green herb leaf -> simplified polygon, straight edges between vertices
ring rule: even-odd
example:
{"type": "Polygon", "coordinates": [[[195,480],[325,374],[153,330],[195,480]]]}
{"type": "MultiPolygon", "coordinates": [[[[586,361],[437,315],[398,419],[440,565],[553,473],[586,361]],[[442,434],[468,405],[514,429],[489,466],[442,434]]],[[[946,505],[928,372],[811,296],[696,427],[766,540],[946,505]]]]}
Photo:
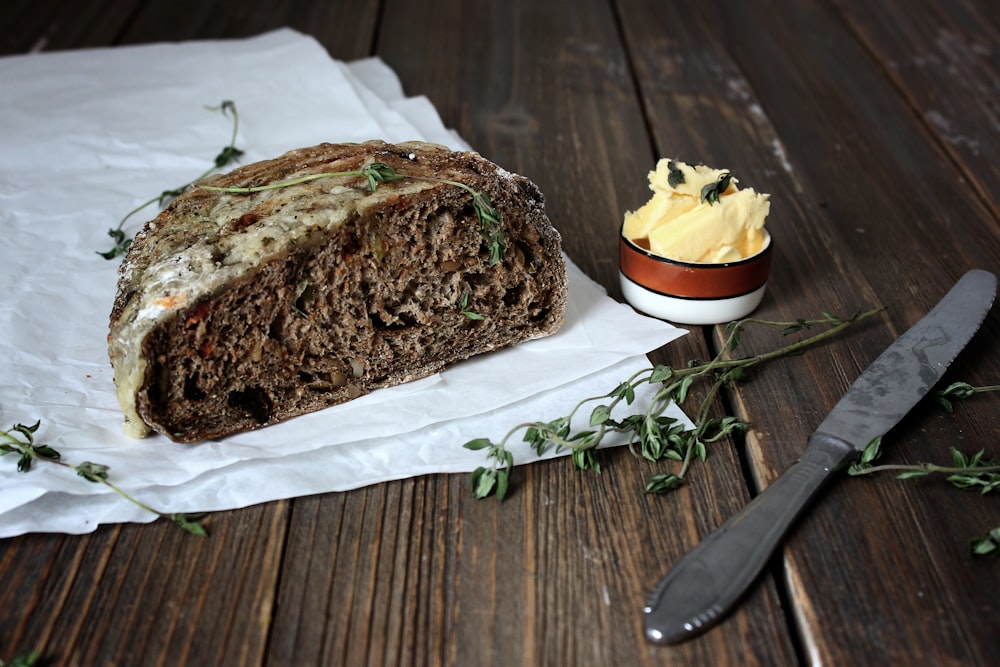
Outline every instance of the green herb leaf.
{"type": "Polygon", "coordinates": [[[330,172],[310,174],[302,177],[256,186],[238,187],[198,186],[203,189],[234,194],[248,194],[284,188],[326,178],[362,176],[366,178],[370,192],[374,192],[382,182],[410,179],[437,182],[454,186],[463,190],[471,196],[473,211],[480,225],[480,232],[483,242],[489,253],[489,265],[493,266],[501,262],[505,254],[505,234],[502,227],[501,214],[493,205],[488,193],[480,192],[461,182],[436,177],[401,173],[389,165],[379,162],[374,162],[357,171],[330,172]]]}
{"type": "Polygon", "coordinates": [[[478,438],[468,442],[463,445],[464,448],[475,451],[485,449],[492,446],[492,442],[488,439],[484,438],[478,438]]]}
{"type": "Polygon", "coordinates": [[[468,306],[469,298],[469,293],[467,289],[461,295],[458,306],[460,313],[469,319],[479,321],[485,319],[484,316],[478,313],[471,311],[468,306]]]}
{"type": "Polygon", "coordinates": [[[12,453],[18,455],[17,470],[23,473],[30,472],[35,461],[42,461],[61,466],[75,472],[80,477],[92,483],[101,483],[126,500],[145,510],[162,517],[169,517],[188,532],[197,533],[200,529],[204,535],[204,528],[195,522],[182,522],[177,519],[178,515],[167,515],[143,503],[109,481],[109,469],[107,465],[86,461],[78,465],[73,465],[62,460],[60,453],[49,445],[35,443],[35,435],[41,424],[40,420],[31,425],[16,424],[9,430],[0,430],[0,456],[12,453]]]}
{"type": "Polygon", "coordinates": [[[107,480],[110,468],[106,465],[89,462],[84,462],[75,467],[78,475],[91,482],[102,482],[107,480]]]}
{"type": "Polygon", "coordinates": [[[685,484],[684,479],[672,473],[657,473],[650,477],[644,491],[648,494],[665,494],[677,489],[685,484]]]}
{"type": "Polygon", "coordinates": [[[477,498],[484,498],[489,496],[493,491],[497,483],[497,470],[493,468],[478,467],[473,473],[473,480],[474,496],[477,498]]]}
{"type": "Polygon", "coordinates": [[[189,533],[196,536],[203,537],[207,537],[207,531],[201,522],[190,515],[180,514],[170,514],[169,518],[179,527],[189,533]]]}
{"type": "Polygon", "coordinates": [[[121,219],[116,227],[108,230],[108,234],[112,239],[114,245],[107,251],[96,251],[100,256],[108,260],[124,255],[128,250],[132,241],[124,232],[124,225],[132,217],[149,206],[156,204],[162,207],[189,188],[194,183],[237,160],[243,155],[243,151],[235,147],[238,131],[238,114],[235,103],[225,99],[219,106],[205,108],[212,111],[221,111],[224,116],[231,116],[233,120],[230,142],[217,154],[209,168],[199,176],[190,182],[172,189],[165,190],[159,195],[141,204],[128,213],[121,219]]]}
{"type": "Polygon", "coordinates": [[[509,484],[509,473],[507,470],[499,469],[496,475],[496,495],[498,500],[502,501],[506,495],[509,484]]]}
{"type": "Polygon", "coordinates": [[[120,255],[124,255],[127,251],[131,244],[132,240],[126,237],[125,232],[120,228],[112,228],[108,230],[108,234],[112,239],[114,244],[112,248],[107,251],[97,253],[109,261],[120,255]]]}
{"type": "MultiPolygon", "coordinates": [[[[651,462],[670,461],[680,465],[679,470],[655,474],[646,488],[649,493],[662,493],[682,486],[692,462],[708,460],[710,444],[750,428],[748,423],[733,416],[709,417],[709,409],[721,388],[743,380],[750,370],[770,360],[799,354],[810,346],[825,340],[854,323],[881,311],[876,309],[847,318],[835,318],[824,312],[822,319],[781,322],[747,319],[732,324],[730,337],[720,353],[709,362],[694,360],[681,369],[660,364],[638,372],[605,395],[581,400],[568,414],[549,421],[533,421],[518,425],[497,443],[483,437],[466,443],[465,448],[486,451],[487,458],[510,471],[513,463],[505,444],[513,434],[523,430],[523,440],[540,456],[552,447],[558,451],[569,449],[573,467],[600,471],[596,450],[610,433],[625,434],[631,454],[651,462]],[[731,359],[734,344],[747,323],[800,329],[824,325],[827,329],[769,352],[731,359]],[[695,413],[695,428],[690,430],[664,412],[673,403],[681,404],[688,399],[696,380],[709,380],[713,384],[695,413]],[[633,404],[638,390],[649,384],[659,385],[646,410],[617,420],[611,416],[617,403],[633,404]],[[586,416],[587,428],[574,432],[573,419],[578,412],[586,416]]],[[[491,468],[482,467],[472,473],[471,484],[475,497],[490,496],[495,486],[491,468]]]]}
{"type": "Polygon", "coordinates": [[[667,163],[668,175],[668,185],[672,188],[676,188],[678,184],[683,184],[686,179],[683,171],[677,166],[673,160],[669,160],[667,163]]]}
{"type": "Polygon", "coordinates": [[[611,416],[611,408],[606,405],[600,405],[593,409],[590,418],[590,426],[597,426],[603,424],[609,420],[611,416]]]}
{"type": "Polygon", "coordinates": [[[995,557],[1000,556],[1000,526],[988,532],[986,535],[977,537],[970,541],[970,545],[971,551],[974,556],[981,557],[995,557]]]}
{"type": "Polygon", "coordinates": [[[723,173],[717,181],[706,185],[702,188],[701,195],[701,200],[704,204],[706,202],[711,205],[720,203],[720,197],[726,190],[729,186],[732,179],[732,174],[728,171],[723,173]]]}
{"type": "Polygon", "coordinates": [[[18,656],[8,663],[1,659],[0,660],[0,667],[34,667],[39,664],[39,661],[42,655],[37,651],[32,651],[30,653],[18,656]]]}
{"type": "Polygon", "coordinates": [[[581,470],[592,470],[597,473],[601,473],[601,467],[597,459],[595,448],[588,448],[584,449],[575,449],[572,453],[571,458],[574,466],[581,470]]]}

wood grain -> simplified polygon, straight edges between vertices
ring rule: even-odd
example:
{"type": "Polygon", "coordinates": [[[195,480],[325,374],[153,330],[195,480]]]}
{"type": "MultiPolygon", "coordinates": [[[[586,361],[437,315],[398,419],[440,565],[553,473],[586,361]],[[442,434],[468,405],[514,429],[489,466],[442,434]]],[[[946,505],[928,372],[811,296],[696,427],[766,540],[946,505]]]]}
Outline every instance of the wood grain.
{"type": "MultiPolygon", "coordinates": [[[[463,475],[433,475],[209,516],[210,538],[200,541],[166,524],[108,526],[86,536],[29,535],[0,542],[0,660],[36,649],[59,665],[682,665],[901,664],[988,665],[1000,663],[1000,643],[995,634],[1000,568],[968,553],[967,540],[996,526],[998,499],[954,490],[939,478],[903,482],[887,476],[837,479],[819,499],[739,609],[702,638],[674,647],[651,646],[642,637],[641,606],[649,590],[670,565],[796,460],[807,437],[857,374],[900,332],[917,320],[967,268],[1000,266],[1000,204],[997,199],[997,11],[985,0],[920,0],[914,3],[772,0],[756,3],[587,0],[572,2],[390,0],[374,3],[96,0],[80,2],[10,0],[0,32],[0,54],[186,39],[244,37],[287,25],[313,35],[338,59],[380,55],[398,74],[408,94],[424,94],[476,150],[539,183],[570,258],[615,297],[620,297],[615,244],[622,213],[647,200],[646,173],[660,156],[731,167],[744,185],[771,193],[775,264],[759,317],[782,320],[884,306],[886,311],[805,355],[773,363],[728,394],[720,407],[752,422],[746,438],[718,444],[680,492],[662,497],[641,493],[652,467],[622,449],[602,453],[602,474],[578,472],[563,459],[518,468],[508,501],[475,501],[463,475]]],[[[948,447],[997,453],[997,399],[994,393],[966,400],[950,415],[926,401],[885,438],[886,463],[948,462],[948,447]]],[[[1000,377],[1000,316],[995,311],[946,378],[986,385],[1000,377]]],[[[681,340],[652,353],[652,361],[676,365],[712,355],[724,330],[695,328],[681,340]]],[[[786,342],[778,330],[748,330],[742,349],[761,352],[786,342]]]]}

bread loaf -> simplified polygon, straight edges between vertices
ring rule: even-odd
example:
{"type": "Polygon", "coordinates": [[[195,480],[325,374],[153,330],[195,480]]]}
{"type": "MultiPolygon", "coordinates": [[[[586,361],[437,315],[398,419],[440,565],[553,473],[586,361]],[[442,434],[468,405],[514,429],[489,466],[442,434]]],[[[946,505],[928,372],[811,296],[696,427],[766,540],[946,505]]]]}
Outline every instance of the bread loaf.
{"type": "Polygon", "coordinates": [[[326,144],[298,150],[201,181],[172,202],[136,236],[120,268],[118,289],[110,320],[109,352],[127,433],[139,438],[154,430],[176,441],[189,442],[250,430],[356,398],[375,389],[424,377],[460,360],[555,332],[563,322],[568,283],[558,234],[545,215],[541,192],[528,179],[505,171],[474,152],[453,152],[433,144],[369,142],[361,144],[326,144]],[[247,188],[276,184],[276,188],[251,192],[226,192],[207,188],[247,188]]]}

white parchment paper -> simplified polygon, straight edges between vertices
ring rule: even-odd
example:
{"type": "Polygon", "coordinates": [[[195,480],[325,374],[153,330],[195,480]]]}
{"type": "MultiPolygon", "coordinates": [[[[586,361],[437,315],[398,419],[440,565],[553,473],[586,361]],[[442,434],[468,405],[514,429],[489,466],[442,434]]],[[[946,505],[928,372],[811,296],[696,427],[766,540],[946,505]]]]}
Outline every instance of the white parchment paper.
{"type": "MultiPolygon", "coordinates": [[[[498,439],[520,421],[561,416],[582,398],[603,394],[647,364],[644,354],[685,333],[616,302],[571,263],[568,324],[556,335],[464,362],[436,376],[378,392],[352,402],[251,433],[195,445],[179,445],[159,436],[137,441],[124,437],[106,349],[107,324],[116,286],[118,260],[107,261],[95,253],[111,246],[106,234],[129,210],[163,191],[199,177],[230,138],[232,119],[206,108],[232,99],[240,112],[237,146],[245,150],[244,163],[324,141],[425,140],[467,150],[462,138],[444,126],[427,98],[405,96],[394,73],[377,58],[348,63],[333,61],[315,40],[287,29],[250,39],[127,47],[0,58],[0,341],[0,427],[42,421],[36,439],[57,449],[70,464],[92,461],[110,466],[110,479],[134,496],[164,512],[200,512],[236,508],[270,500],[348,489],[397,478],[435,472],[467,472],[484,463],[483,453],[464,450],[461,445],[476,436],[498,439]]],[[[152,520],[156,517],[62,467],[39,462],[30,472],[17,473],[15,455],[0,456],[0,537],[40,531],[84,533],[103,523],[152,520]]],[[[150,207],[125,227],[131,236],[155,211],[150,207]]],[[[533,451],[516,450],[518,464],[538,460],[533,451]]]]}

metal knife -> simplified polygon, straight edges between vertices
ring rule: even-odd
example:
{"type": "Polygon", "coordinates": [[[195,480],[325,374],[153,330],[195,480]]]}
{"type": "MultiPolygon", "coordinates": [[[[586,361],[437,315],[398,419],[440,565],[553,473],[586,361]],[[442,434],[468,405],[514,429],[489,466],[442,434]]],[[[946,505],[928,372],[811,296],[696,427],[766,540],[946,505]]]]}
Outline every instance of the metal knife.
{"type": "Polygon", "coordinates": [[[656,586],[644,608],[646,638],[655,643],[676,643],[697,635],[715,625],[732,608],[762,570],[794,520],[832,474],[853,462],[873,439],[886,433],[929,391],[976,332],[988,312],[996,294],[997,279],[991,272],[975,270],[967,272],[929,313],[885,350],[857,379],[809,439],[802,457],[745,507],[684,556],[656,586]]]}

